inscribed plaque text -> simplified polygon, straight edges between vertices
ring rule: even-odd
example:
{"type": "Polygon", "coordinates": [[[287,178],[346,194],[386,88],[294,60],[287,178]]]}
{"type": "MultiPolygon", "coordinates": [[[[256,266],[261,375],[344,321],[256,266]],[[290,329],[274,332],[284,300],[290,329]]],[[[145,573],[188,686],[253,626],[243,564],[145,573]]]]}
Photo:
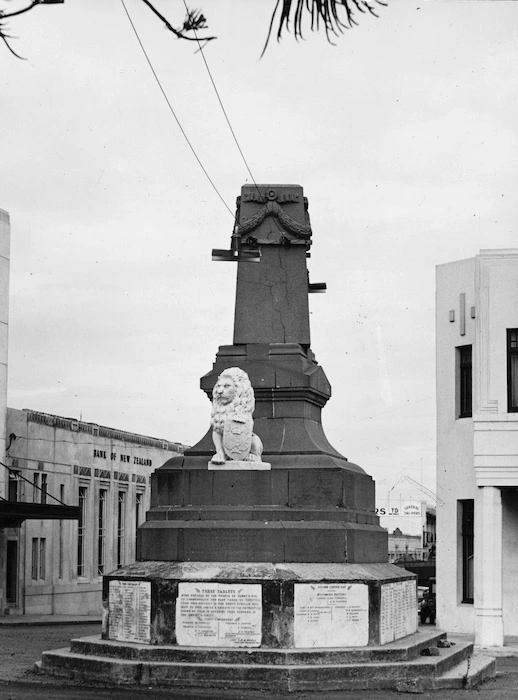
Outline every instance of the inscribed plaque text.
{"type": "Polygon", "coordinates": [[[179,591],[176,607],[176,631],[177,643],[182,646],[243,647],[259,647],[261,643],[262,617],[262,584],[231,584],[194,582],[179,583],[179,591]]]}
{"type": "Polygon", "coordinates": [[[109,639],[130,642],[150,643],[151,603],[151,583],[147,581],[131,581],[111,580],[109,584],[109,628],[108,633],[109,639]]]}
{"type": "Polygon", "coordinates": [[[380,643],[385,644],[413,633],[417,630],[417,607],[416,584],[415,580],[410,580],[384,584],[381,587],[380,632],[380,643]]]}
{"type": "Polygon", "coordinates": [[[294,628],[295,648],[367,646],[369,638],[368,586],[363,584],[332,583],[331,584],[295,584],[294,609],[294,628]]]}

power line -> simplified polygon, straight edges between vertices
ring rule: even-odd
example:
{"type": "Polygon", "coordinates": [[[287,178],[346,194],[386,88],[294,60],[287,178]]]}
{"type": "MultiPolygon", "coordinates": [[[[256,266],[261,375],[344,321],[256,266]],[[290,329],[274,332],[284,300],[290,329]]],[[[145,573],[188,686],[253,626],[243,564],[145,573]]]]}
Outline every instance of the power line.
{"type": "Polygon", "coordinates": [[[226,202],[208,173],[196,152],[180,122],[167,96],[142,42],[125,4],[124,0],[120,0],[123,6],[126,14],[144,55],[163,96],[181,132],[189,146],[193,154],[209,182],[227,210],[228,210],[234,220],[234,214],[226,202]]]}
{"type": "MultiPolygon", "coordinates": [[[[195,28],[193,26],[193,32],[197,42],[198,46],[200,52],[213,87],[222,111],[242,159],[254,185],[259,195],[261,195],[259,188],[246,159],[240,145],[224,106],[218,90],[211,72],[202,47],[195,28]]],[[[273,221],[278,231],[282,234],[283,232],[274,216],[273,221]]],[[[187,13],[189,16],[189,10],[185,0],[183,2],[187,13]]]]}
{"type": "Polygon", "coordinates": [[[378,413],[362,418],[356,420],[355,422],[360,422],[368,420],[372,420],[373,418],[400,410],[401,410],[413,405],[429,400],[433,396],[428,396],[421,399],[398,406],[394,407],[378,413]]]}
{"type": "MultiPolygon", "coordinates": [[[[198,37],[196,30],[193,27],[193,32],[197,42],[204,63],[221,108],[231,133],[244,163],[256,188],[257,188],[257,184],[242,150],[236,135],[234,131],[224,106],[214,80],[208,64],[204,54],[203,48],[198,37]]],[[[190,14],[185,0],[183,1],[187,14],[190,14]]]]}

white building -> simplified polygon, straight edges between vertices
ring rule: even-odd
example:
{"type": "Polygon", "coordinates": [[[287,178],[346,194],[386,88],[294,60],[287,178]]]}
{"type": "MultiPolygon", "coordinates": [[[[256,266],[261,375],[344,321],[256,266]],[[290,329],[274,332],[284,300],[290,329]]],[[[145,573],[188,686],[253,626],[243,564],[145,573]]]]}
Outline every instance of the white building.
{"type": "Polygon", "coordinates": [[[485,646],[503,646],[505,634],[518,636],[518,249],[506,250],[483,250],[476,257],[438,266],[436,298],[437,366],[437,491],[444,504],[439,510],[437,522],[437,624],[446,631],[475,633],[476,643],[485,646]]]}
{"type": "Polygon", "coordinates": [[[136,527],[144,521],[150,498],[150,474],[176,453],[184,451],[181,444],[40,412],[7,408],[7,420],[9,481],[6,501],[0,509],[9,513],[12,523],[4,516],[6,546],[5,611],[11,614],[100,614],[102,575],[135,560],[136,527]],[[65,505],[80,507],[74,518],[67,513],[65,505]]]}
{"type": "Polygon", "coordinates": [[[172,452],[182,452],[184,445],[40,412],[7,408],[7,398],[10,226],[8,213],[0,209],[0,614],[44,614],[61,613],[100,614],[102,574],[134,559],[136,526],[145,518],[150,496],[149,479],[151,472],[170,458],[172,452]]]}

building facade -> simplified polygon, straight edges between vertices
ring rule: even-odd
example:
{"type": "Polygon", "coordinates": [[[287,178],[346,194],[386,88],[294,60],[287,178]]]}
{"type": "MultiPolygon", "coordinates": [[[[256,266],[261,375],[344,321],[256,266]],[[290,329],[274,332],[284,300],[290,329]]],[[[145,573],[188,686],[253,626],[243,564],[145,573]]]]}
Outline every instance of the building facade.
{"type": "Polygon", "coordinates": [[[105,427],[73,419],[27,410],[18,410],[7,408],[7,421],[9,482],[6,495],[9,502],[31,503],[41,508],[44,504],[79,505],[79,520],[26,518],[19,527],[4,528],[6,543],[6,570],[5,607],[10,614],[100,614],[102,575],[135,560],[136,528],[144,519],[149,506],[151,473],[171,457],[171,453],[184,451],[181,444],[105,427]]]}
{"type": "Polygon", "coordinates": [[[393,562],[406,559],[413,560],[429,560],[435,557],[436,531],[436,509],[425,501],[416,499],[410,500],[388,496],[386,499],[377,499],[377,513],[380,518],[380,525],[388,531],[388,547],[389,561],[393,562]]]}
{"type": "MultiPolygon", "coordinates": [[[[10,223],[9,214],[0,208],[0,505],[7,496],[8,482],[8,472],[6,468],[1,466],[5,461],[5,447],[7,400],[7,374],[8,340],[9,289],[10,255],[10,223]]],[[[4,609],[6,604],[5,595],[5,586],[7,561],[6,538],[5,529],[2,525],[0,517],[0,615],[4,609]]]]}
{"type": "Polygon", "coordinates": [[[518,304],[518,249],[506,250],[482,250],[477,257],[437,266],[436,293],[437,421],[437,491],[443,502],[437,523],[437,624],[448,631],[475,633],[476,643],[485,646],[503,646],[505,635],[518,635],[518,304]]]}

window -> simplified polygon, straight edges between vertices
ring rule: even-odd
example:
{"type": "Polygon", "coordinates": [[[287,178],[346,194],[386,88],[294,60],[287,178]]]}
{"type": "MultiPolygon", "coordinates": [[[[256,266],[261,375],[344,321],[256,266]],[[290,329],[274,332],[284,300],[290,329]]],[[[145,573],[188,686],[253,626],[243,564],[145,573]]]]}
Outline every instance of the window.
{"type": "Polygon", "coordinates": [[[462,346],[457,348],[458,390],[458,408],[457,413],[459,418],[472,417],[472,345],[462,346]]]}
{"type": "Polygon", "coordinates": [[[507,329],[507,366],[508,378],[507,382],[508,386],[508,412],[518,412],[518,329],[507,329]]]}
{"type": "Polygon", "coordinates": [[[98,515],[98,552],[97,571],[98,575],[103,575],[105,568],[106,538],[106,516],[107,494],[107,489],[100,489],[99,492],[98,515]]]}
{"type": "Polygon", "coordinates": [[[46,538],[32,538],[31,561],[31,578],[34,580],[40,579],[44,580],[46,577],[46,538]]]}
{"type": "Polygon", "coordinates": [[[38,567],[39,578],[43,580],[46,578],[46,538],[40,538],[39,543],[39,569],[38,567]]]}
{"type": "MultiPolygon", "coordinates": [[[[64,524],[63,520],[59,520],[59,541],[58,564],[58,578],[63,580],[64,558],[64,524]]],[[[65,488],[64,484],[60,484],[60,500],[63,504],[65,497],[65,488]]]]}
{"type": "Polygon", "coordinates": [[[19,476],[20,472],[16,470],[10,469],[9,472],[8,498],[8,500],[16,502],[20,499],[19,486],[20,481],[19,476]]]}
{"type": "Polygon", "coordinates": [[[79,488],[79,506],[80,510],[78,524],[77,558],[77,577],[85,576],[85,560],[86,538],[86,517],[87,495],[87,487],[81,486],[79,488]]]}
{"type": "Polygon", "coordinates": [[[118,491],[118,498],[117,533],[117,567],[120,568],[125,563],[124,559],[125,539],[125,507],[126,491],[118,491]]]}
{"type": "Polygon", "coordinates": [[[472,604],[474,600],[474,500],[459,500],[461,512],[462,563],[462,602],[472,604]]]}
{"type": "Polygon", "coordinates": [[[48,482],[48,475],[44,473],[39,472],[35,472],[33,476],[33,502],[36,503],[47,504],[48,482]]]}
{"type": "Polygon", "coordinates": [[[40,493],[41,495],[40,486],[40,474],[39,472],[35,472],[33,476],[33,502],[37,504],[40,500],[40,493]]]}
{"type": "Polygon", "coordinates": [[[143,501],[143,492],[136,492],[135,510],[135,514],[136,530],[140,524],[142,519],[143,501]]]}
{"type": "Polygon", "coordinates": [[[31,577],[33,580],[37,580],[38,572],[38,538],[32,538],[31,562],[31,577]]]}
{"type": "Polygon", "coordinates": [[[47,479],[48,475],[43,473],[41,475],[41,504],[46,504],[47,502],[47,479]]]}

